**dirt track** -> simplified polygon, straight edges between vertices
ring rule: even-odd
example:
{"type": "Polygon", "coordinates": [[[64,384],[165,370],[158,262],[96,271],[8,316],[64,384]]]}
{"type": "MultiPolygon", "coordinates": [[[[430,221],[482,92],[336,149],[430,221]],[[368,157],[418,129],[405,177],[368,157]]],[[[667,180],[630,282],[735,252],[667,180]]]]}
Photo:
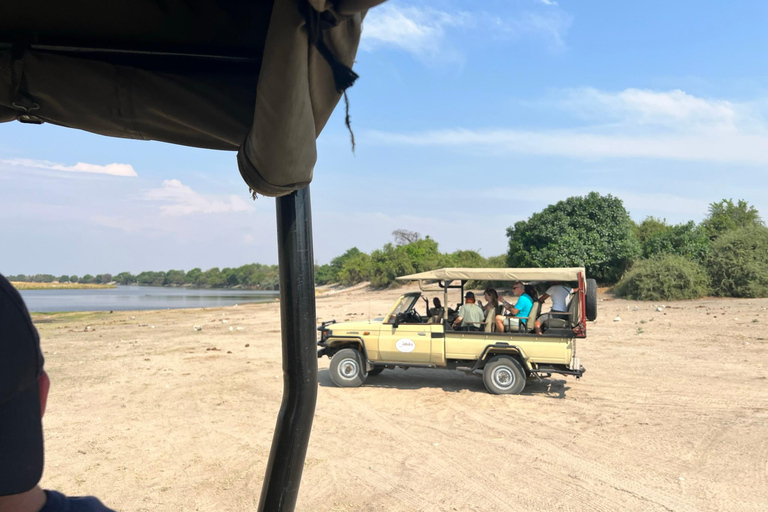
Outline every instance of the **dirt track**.
{"type": "MultiPolygon", "coordinates": [[[[587,375],[579,381],[556,377],[529,384],[521,396],[493,396],[485,392],[481,379],[456,372],[428,370],[386,371],[355,390],[333,387],[327,374],[328,358],[321,359],[319,401],[297,511],[503,511],[508,510],[765,511],[768,502],[768,300],[706,300],[672,303],[661,313],[650,303],[603,299],[597,322],[589,325],[589,337],[577,346],[587,375]]],[[[94,494],[118,511],[255,511],[282,390],[278,304],[266,304],[221,309],[66,315],[56,320],[36,314],[53,387],[45,422],[47,459],[43,485],[72,495],[94,494]]],[[[319,318],[364,318],[385,312],[399,291],[375,292],[356,290],[318,299],[319,318]]]]}

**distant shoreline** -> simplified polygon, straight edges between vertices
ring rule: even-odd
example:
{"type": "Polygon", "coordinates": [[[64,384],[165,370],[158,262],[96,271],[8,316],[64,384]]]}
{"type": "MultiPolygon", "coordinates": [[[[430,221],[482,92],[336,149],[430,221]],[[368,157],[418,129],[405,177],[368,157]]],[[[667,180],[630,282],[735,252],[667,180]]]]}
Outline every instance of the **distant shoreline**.
{"type": "Polygon", "coordinates": [[[17,290],[50,290],[61,289],[65,290],[80,289],[109,289],[116,288],[117,284],[96,284],[74,283],[48,283],[26,282],[10,282],[17,290]]]}

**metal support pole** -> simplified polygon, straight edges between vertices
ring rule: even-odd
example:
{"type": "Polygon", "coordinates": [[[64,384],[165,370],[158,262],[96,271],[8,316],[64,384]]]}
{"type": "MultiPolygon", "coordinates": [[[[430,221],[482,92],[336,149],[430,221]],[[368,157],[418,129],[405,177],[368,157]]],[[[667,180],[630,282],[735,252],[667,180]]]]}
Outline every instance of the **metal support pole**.
{"type": "Polygon", "coordinates": [[[262,512],[291,512],[295,507],[312,426],[317,396],[317,373],[316,320],[310,198],[309,186],[286,196],[276,199],[280,295],[284,383],[283,398],[277,421],[258,510],[262,512]]]}

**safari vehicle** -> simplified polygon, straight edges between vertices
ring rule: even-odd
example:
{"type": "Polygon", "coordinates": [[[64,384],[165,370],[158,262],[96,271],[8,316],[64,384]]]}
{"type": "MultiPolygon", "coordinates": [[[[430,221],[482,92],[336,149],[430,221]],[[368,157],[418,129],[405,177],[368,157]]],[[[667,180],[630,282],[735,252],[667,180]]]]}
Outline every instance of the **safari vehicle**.
{"type": "Polygon", "coordinates": [[[518,394],[522,392],[528,379],[559,374],[581,377],[585,371],[577,357],[576,340],[587,336],[587,321],[596,319],[596,287],[594,279],[586,279],[585,268],[511,268],[497,269],[446,268],[396,278],[400,280],[418,281],[420,291],[402,294],[383,319],[338,323],[333,320],[321,324],[318,357],[331,357],[330,374],[334,384],[343,387],[359,386],[368,378],[392,368],[420,368],[453,369],[481,376],[488,391],[494,394],[518,394]],[[446,307],[429,309],[429,302],[425,294],[431,292],[443,293],[443,305],[447,306],[449,290],[460,290],[463,299],[465,286],[469,280],[520,282],[528,284],[555,282],[569,283],[573,290],[567,312],[556,315],[540,315],[541,305],[535,301],[528,320],[513,332],[495,332],[494,312],[486,318],[482,331],[454,331],[451,322],[457,313],[446,307]],[[536,334],[533,329],[536,318],[542,320],[545,329],[542,334],[536,334]],[[418,310],[422,305],[420,298],[426,303],[426,309],[418,310]]]}

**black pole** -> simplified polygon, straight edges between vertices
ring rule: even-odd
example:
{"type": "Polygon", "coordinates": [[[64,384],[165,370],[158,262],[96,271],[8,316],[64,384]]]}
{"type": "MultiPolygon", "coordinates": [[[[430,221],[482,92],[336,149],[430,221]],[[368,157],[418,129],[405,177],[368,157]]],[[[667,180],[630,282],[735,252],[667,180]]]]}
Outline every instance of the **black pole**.
{"type": "Polygon", "coordinates": [[[284,384],[283,398],[277,421],[258,510],[262,512],[291,512],[295,507],[312,426],[317,396],[317,370],[316,321],[311,219],[311,208],[309,186],[276,200],[280,294],[284,384]]]}

